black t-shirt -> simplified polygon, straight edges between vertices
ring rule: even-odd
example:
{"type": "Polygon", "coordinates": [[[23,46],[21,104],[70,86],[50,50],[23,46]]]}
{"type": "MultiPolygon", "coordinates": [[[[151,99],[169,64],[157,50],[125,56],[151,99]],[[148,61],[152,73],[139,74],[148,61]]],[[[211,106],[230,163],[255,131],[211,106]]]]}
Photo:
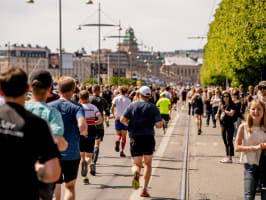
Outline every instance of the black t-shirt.
{"type": "Polygon", "coordinates": [[[123,114],[123,116],[129,120],[128,130],[130,139],[131,138],[140,135],[149,135],[154,136],[154,127],[155,123],[161,121],[161,116],[159,110],[153,103],[140,101],[139,102],[135,102],[130,104],[127,108],[123,114]]]}
{"type": "Polygon", "coordinates": [[[197,109],[203,110],[203,106],[202,97],[199,95],[195,95],[194,100],[194,108],[199,108],[197,109]]]}
{"type": "Polygon", "coordinates": [[[208,112],[212,112],[212,105],[210,103],[211,100],[210,99],[206,99],[205,103],[206,105],[206,111],[208,112]]]}
{"type": "MultiPolygon", "coordinates": [[[[103,117],[103,111],[105,111],[105,113],[108,117],[110,114],[110,112],[107,101],[102,97],[93,95],[89,97],[89,103],[90,103],[96,106],[102,115],[103,117]]],[[[96,128],[99,129],[104,129],[103,122],[102,124],[96,125],[96,128]]]]}
{"type": "Polygon", "coordinates": [[[183,102],[185,99],[186,101],[187,92],[184,90],[182,90],[181,94],[183,102]]]}
{"type": "Polygon", "coordinates": [[[107,101],[109,105],[111,105],[112,99],[112,92],[110,90],[106,90],[102,92],[102,97],[107,101]]]}
{"type": "MultiPolygon", "coordinates": [[[[235,116],[230,116],[226,114],[225,115],[223,119],[222,121],[221,119],[221,123],[225,126],[227,125],[231,125],[233,124],[235,120],[234,121],[235,117],[234,119],[235,116]]],[[[224,110],[228,111],[235,110],[236,112],[236,105],[233,103],[229,104],[225,105],[227,104],[222,104],[223,111],[224,110]]]]}
{"type": "Polygon", "coordinates": [[[1,190],[1,196],[3,197],[7,196],[10,199],[25,199],[29,200],[34,199],[38,199],[37,186],[37,178],[34,166],[38,159],[40,163],[44,163],[52,158],[59,157],[60,154],[54,141],[47,123],[42,119],[25,110],[22,106],[14,103],[8,103],[0,107],[0,155],[1,159],[0,172],[0,178],[2,183],[1,190]]]}

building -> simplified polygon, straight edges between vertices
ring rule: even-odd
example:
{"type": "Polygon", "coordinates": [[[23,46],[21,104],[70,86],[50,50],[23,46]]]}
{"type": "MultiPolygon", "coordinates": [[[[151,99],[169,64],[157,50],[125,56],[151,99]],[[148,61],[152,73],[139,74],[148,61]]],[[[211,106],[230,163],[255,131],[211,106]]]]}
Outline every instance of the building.
{"type": "Polygon", "coordinates": [[[180,56],[166,56],[165,59],[165,68],[164,73],[167,78],[167,83],[175,83],[179,85],[188,85],[199,84],[200,78],[200,68],[202,64],[201,59],[196,59],[192,58],[187,55],[184,55],[180,56]]]}
{"type": "Polygon", "coordinates": [[[122,77],[131,78],[136,80],[140,80],[142,84],[189,84],[199,84],[199,73],[201,65],[201,50],[165,52],[143,51],[138,48],[137,38],[135,36],[134,31],[130,26],[126,31],[122,41],[115,52],[108,49],[102,49],[95,51],[93,51],[88,55],[84,49],[83,50],[72,53],[63,52],[62,60],[63,60],[61,71],[57,62],[58,60],[58,53],[53,53],[46,47],[26,45],[5,45],[4,47],[0,47],[0,70],[2,67],[15,66],[21,66],[28,74],[37,69],[45,69],[50,71],[55,81],[58,80],[60,74],[66,76],[70,76],[81,82],[89,78],[93,78],[97,80],[99,70],[101,82],[109,83],[110,77],[122,77]],[[98,56],[100,52],[100,66],[98,66],[98,56]],[[56,64],[51,65],[52,61],[56,64]]]}

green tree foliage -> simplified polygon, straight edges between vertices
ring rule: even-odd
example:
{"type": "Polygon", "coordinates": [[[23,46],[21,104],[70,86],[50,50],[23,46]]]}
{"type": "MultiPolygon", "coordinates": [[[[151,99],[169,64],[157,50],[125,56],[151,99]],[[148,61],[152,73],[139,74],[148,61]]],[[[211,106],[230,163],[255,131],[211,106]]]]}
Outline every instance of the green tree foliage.
{"type": "MultiPolygon", "coordinates": [[[[121,77],[120,80],[120,85],[130,85],[130,79],[128,78],[121,77]]],[[[110,84],[113,85],[118,85],[118,78],[116,77],[110,77],[110,84]]],[[[136,81],[134,80],[132,80],[132,85],[136,85],[136,81]]]]}
{"type": "Polygon", "coordinates": [[[216,11],[215,16],[215,20],[209,25],[208,41],[203,50],[203,63],[200,74],[201,76],[201,83],[205,85],[222,85],[226,80],[230,82],[232,86],[237,86],[240,84],[244,84],[245,86],[257,84],[262,78],[265,79],[266,57],[266,39],[265,30],[266,26],[265,19],[265,11],[266,5],[265,0],[223,0],[216,11]]]}
{"type": "Polygon", "coordinates": [[[89,78],[85,80],[84,79],[83,84],[87,85],[85,84],[96,84],[99,82],[95,79],[93,78],[89,78]]]}

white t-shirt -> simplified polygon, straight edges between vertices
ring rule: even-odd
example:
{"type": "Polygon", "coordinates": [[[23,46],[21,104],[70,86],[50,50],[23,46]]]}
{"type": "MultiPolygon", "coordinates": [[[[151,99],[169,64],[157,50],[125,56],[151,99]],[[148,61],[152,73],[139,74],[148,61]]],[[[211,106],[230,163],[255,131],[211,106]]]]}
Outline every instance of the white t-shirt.
{"type": "MultiPolygon", "coordinates": [[[[251,133],[248,132],[247,128],[247,124],[244,125],[244,130],[243,145],[246,146],[252,146],[257,145],[261,143],[265,143],[266,141],[266,135],[263,127],[257,127],[253,126],[252,129],[253,132],[251,133]]],[[[245,163],[259,165],[260,156],[261,154],[261,150],[256,150],[258,151],[254,151],[242,152],[241,154],[240,161],[241,163],[245,163]]]]}
{"type": "Polygon", "coordinates": [[[221,102],[221,98],[218,96],[218,98],[215,94],[215,96],[212,96],[211,101],[215,102],[212,104],[212,107],[218,107],[220,102],[221,102]]]}
{"type": "Polygon", "coordinates": [[[116,118],[121,117],[121,116],[127,107],[131,102],[130,99],[123,95],[119,95],[117,96],[113,99],[112,104],[114,104],[116,107],[115,112],[115,116],[116,118]]]}
{"type": "Polygon", "coordinates": [[[86,104],[81,104],[83,107],[85,111],[85,115],[86,121],[88,125],[95,125],[96,117],[98,117],[100,114],[101,116],[101,114],[96,106],[92,104],[88,103],[86,104]]]}
{"type": "Polygon", "coordinates": [[[4,104],[5,102],[3,96],[0,95],[0,106],[4,104]]]}

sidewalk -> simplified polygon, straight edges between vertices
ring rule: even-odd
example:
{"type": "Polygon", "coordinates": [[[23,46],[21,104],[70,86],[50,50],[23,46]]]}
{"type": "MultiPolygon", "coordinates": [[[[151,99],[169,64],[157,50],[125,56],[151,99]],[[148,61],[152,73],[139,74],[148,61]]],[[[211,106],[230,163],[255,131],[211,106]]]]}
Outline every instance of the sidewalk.
{"type": "Polygon", "coordinates": [[[190,174],[189,172],[190,199],[195,200],[243,200],[243,187],[244,189],[243,176],[244,171],[243,169],[243,165],[239,163],[239,158],[240,154],[236,153],[233,159],[233,164],[228,164],[221,163],[218,161],[225,157],[225,148],[221,134],[221,131],[219,125],[215,128],[212,128],[212,122],[208,128],[206,125],[206,118],[203,118],[202,129],[202,135],[197,135],[197,131],[195,122],[193,117],[191,117],[190,128],[190,143],[189,148],[190,156],[189,164],[190,174]]]}

